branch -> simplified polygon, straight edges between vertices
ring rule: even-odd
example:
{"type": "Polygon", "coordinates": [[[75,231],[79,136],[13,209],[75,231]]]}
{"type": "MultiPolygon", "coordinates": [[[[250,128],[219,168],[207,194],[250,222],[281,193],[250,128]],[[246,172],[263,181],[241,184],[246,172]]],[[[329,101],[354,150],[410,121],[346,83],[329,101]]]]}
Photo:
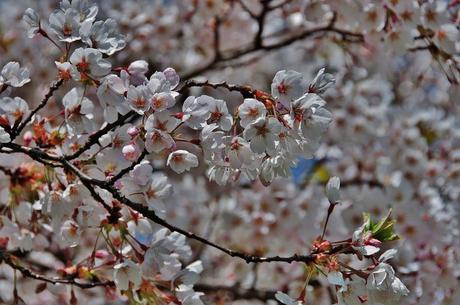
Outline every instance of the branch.
{"type": "Polygon", "coordinates": [[[44,282],[55,284],[64,284],[73,285],[83,289],[87,289],[96,287],[107,286],[114,286],[114,281],[105,281],[83,282],[79,282],[74,278],[50,278],[36,273],[25,267],[20,265],[16,262],[17,258],[5,251],[0,251],[0,262],[4,262],[12,268],[18,271],[25,277],[44,282]]]}
{"type": "MultiPolygon", "coordinates": [[[[314,252],[306,255],[301,255],[295,254],[291,256],[258,256],[226,248],[200,236],[176,226],[159,217],[153,210],[150,210],[142,204],[134,202],[123,196],[119,193],[117,189],[107,182],[91,178],[87,176],[83,173],[71,163],[64,158],[58,158],[51,156],[44,152],[37,153],[37,150],[26,148],[14,143],[9,143],[4,145],[6,145],[15,151],[24,153],[30,156],[39,162],[46,164],[47,160],[59,161],[63,167],[76,175],[88,189],[97,186],[111,193],[114,199],[140,213],[155,223],[168,229],[173,232],[176,232],[186,237],[197,241],[220,251],[232,257],[236,257],[241,259],[248,263],[258,263],[281,262],[291,263],[294,262],[302,262],[308,264],[314,262],[318,253],[314,252]]],[[[325,253],[331,255],[339,253],[345,253],[349,250],[347,245],[339,245],[332,248],[329,252],[325,253]]],[[[103,201],[100,196],[97,201],[103,201]]]]}
{"type": "Polygon", "coordinates": [[[223,88],[228,90],[229,91],[235,91],[241,93],[241,95],[245,98],[252,98],[256,96],[256,90],[254,90],[249,86],[232,85],[225,82],[215,83],[211,83],[207,81],[202,82],[194,80],[189,80],[184,83],[181,88],[180,88],[176,91],[180,93],[185,93],[186,89],[193,87],[210,87],[214,89],[223,88]]]}
{"type": "Polygon", "coordinates": [[[3,166],[0,166],[0,171],[4,173],[4,174],[8,176],[12,176],[13,175],[13,171],[3,166]]]}
{"type": "Polygon", "coordinates": [[[253,299],[263,301],[274,300],[277,291],[268,290],[246,289],[239,287],[239,285],[230,286],[201,284],[195,284],[193,288],[197,291],[203,292],[208,295],[213,294],[224,293],[229,295],[232,300],[249,300],[253,299]]]}
{"type": "Polygon", "coordinates": [[[33,116],[41,109],[46,106],[49,100],[52,96],[54,92],[58,90],[64,82],[64,81],[65,80],[61,79],[56,82],[50,87],[48,92],[43,99],[35,109],[30,112],[30,113],[22,123],[20,123],[16,129],[12,131],[11,137],[11,141],[15,141],[14,140],[22,131],[26,126],[32,119],[33,116]]]}
{"type": "Polygon", "coordinates": [[[134,111],[130,111],[126,114],[118,117],[118,118],[115,122],[107,124],[105,127],[96,132],[89,136],[87,142],[74,153],[65,157],[66,160],[72,160],[77,158],[87,150],[93,145],[99,142],[100,137],[106,134],[113,129],[124,124],[126,120],[127,120],[132,116],[137,116],[137,115],[134,111]]]}
{"type": "Polygon", "coordinates": [[[265,21],[267,13],[268,15],[269,9],[269,4],[272,0],[263,0],[261,1],[262,7],[261,13],[257,16],[256,21],[258,26],[258,30],[254,39],[254,48],[263,48],[263,37],[262,37],[265,26],[265,21]]]}
{"type": "Polygon", "coordinates": [[[367,180],[357,178],[349,180],[341,181],[341,187],[357,186],[366,185],[367,185],[371,187],[383,188],[384,186],[382,183],[377,180],[371,180],[365,179],[367,180]]]}
{"type": "Polygon", "coordinates": [[[146,149],[144,149],[136,161],[132,162],[131,165],[123,169],[117,174],[112,177],[108,182],[108,183],[113,185],[113,184],[134,168],[136,165],[140,164],[145,157],[148,153],[146,149]]]}
{"type": "Polygon", "coordinates": [[[217,65],[220,63],[234,60],[246,55],[261,51],[270,51],[283,48],[293,43],[304,39],[319,33],[334,33],[339,35],[344,39],[346,39],[351,42],[364,42],[364,36],[360,33],[356,33],[348,31],[335,27],[336,17],[335,13],[327,25],[311,29],[307,29],[298,34],[286,39],[270,45],[263,44],[264,37],[260,36],[260,44],[252,43],[251,44],[229,52],[228,55],[223,54],[221,58],[216,60],[216,57],[204,66],[195,70],[188,72],[181,76],[181,79],[187,80],[203,73],[207,71],[223,67],[217,65]]]}
{"type": "Polygon", "coordinates": [[[214,21],[214,61],[218,61],[221,59],[222,55],[220,49],[220,35],[219,28],[220,30],[221,21],[219,17],[217,16],[215,16],[214,21]]]}
{"type": "MultiPolygon", "coordinates": [[[[261,290],[253,288],[246,289],[241,287],[237,284],[232,286],[218,285],[213,285],[202,283],[198,283],[193,286],[195,290],[203,292],[207,294],[207,295],[212,294],[224,293],[229,295],[233,300],[258,300],[266,302],[266,301],[275,299],[276,290],[261,290]]],[[[320,287],[322,285],[318,280],[314,279],[309,282],[310,286],[316,287],[320,287]]]]}
{"type": "Polygon", "coordinates": [[[244,0],[239,0],[238,2],[243,9],[245,11],[250,15],[252,19],[257,19],[258,17],[257,15],[253,13],[251,9],[245,4],[244,0]]]}

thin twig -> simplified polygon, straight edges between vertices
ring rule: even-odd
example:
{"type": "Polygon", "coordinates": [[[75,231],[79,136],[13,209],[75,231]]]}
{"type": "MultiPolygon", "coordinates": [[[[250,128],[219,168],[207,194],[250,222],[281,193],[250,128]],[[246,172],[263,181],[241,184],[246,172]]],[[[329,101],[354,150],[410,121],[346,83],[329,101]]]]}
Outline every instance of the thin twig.
{"type": "Polygon", "coordinates": [[[113,129],[117,127],[121,126],[132,116],[138,116],[134,111],[130,111],[124,115],[119,116],[115,122],[107,124],[102,128],[96,132],[90,135],[86,143],[75,152],[71,155],[65,156],[65,159],[70,161],[77,158],[86,151],[94,144],[98,143],[100,137],[106,134],[113,129]]]}
{"type": "Polygon", "coordinates": [[[32,119],[33,116],[41,109],[46,106],[50,98],[53,96],[54,92],[58,90],[64,82],[64,80],[60,79],[52,85],[49,89],[49,90],[43,99],[35,109],[30,112],[30,113],[23,122],[19,124],[17,128],[12,130],[11,139],[11,141],[15,141],[14,140],[22,131],[32,119]]]}
{"type": "Polygon", "coordinates": [[[104,281],[84,282],[80,282],[73,278],[50,278],[36,273],[27,268],[16,263],[14,256],[4,251],[0,251],[0,262],[4,262],[12,268],[18,271],[25,277],[48,283],[55,284],[66,284],[76,286],[83,289],[87,289],[97,287],[101,287],[114,286],[114,281],[104,281]]]}

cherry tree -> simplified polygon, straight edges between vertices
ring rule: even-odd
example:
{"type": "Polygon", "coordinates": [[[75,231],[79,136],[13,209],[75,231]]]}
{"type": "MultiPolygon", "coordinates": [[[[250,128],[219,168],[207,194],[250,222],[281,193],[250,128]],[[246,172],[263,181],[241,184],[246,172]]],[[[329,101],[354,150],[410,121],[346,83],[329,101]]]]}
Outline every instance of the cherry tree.
{"type": "Polygon", "coordinates": [[[460,97],[460,1],[454,0],[267,0],[105,1],[73,0],[28,2],[7,0],[0,2],[0,302],[8,304],[286,304],[370,304],[456,304],[460,291],[459,201],[460,197],[460,119],[458,101],[460,97]]]}

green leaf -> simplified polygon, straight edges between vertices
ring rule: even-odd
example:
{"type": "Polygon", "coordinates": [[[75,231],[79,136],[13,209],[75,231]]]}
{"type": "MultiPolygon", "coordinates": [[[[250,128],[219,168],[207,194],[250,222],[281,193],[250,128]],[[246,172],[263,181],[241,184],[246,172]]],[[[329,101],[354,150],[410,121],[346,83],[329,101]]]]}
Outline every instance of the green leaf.
{"type": "Polygon", "coordinates": [[[391,218],[392,209],[390,209],[386,216],[380,220],[376,223],[372,220],[369,214],[367,213],[363,215],[365,227],[365,231],[371,232],[373,237],[381,241],[381,242],[398,240],[399,236],[394,233],[394,226],[396,222],[395,220],[391,218]]]}

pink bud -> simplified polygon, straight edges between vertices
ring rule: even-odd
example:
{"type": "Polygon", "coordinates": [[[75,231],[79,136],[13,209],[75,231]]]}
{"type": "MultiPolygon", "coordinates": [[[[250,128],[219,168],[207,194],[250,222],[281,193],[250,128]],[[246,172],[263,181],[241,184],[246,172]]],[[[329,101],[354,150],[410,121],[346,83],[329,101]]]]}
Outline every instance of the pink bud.
{"type": "Polygon", "coordinates": [[[124,146],[122,150],[123,155],[125,158],[126,159],[130,161],[135,161],[138,155],[138,150],[137,150],[135,145],[131,144],[124,146]]]}
{"type": "Polygon", "coordinates": [[[176,119],[180,119],[181,120],[183,118],[184,114],[183,112],[178,112],[180,113],[177,113],[173,115],[176,119]]]}
{"type": "Polygon", "coordinates": [[[105,250],[97,250],[95,253],[95,257],[99,259],[103,259],[109,256],[109,253],[105,250]]]}
{"type": "Polygon", "coordinates": [[[31,142],[33,139],[33,135],[31,131],[28,131],[24,134],[23,139],[25,146],[29,146],[31,142]]]}
{"type": "Polygon", "coordinates": [[[130,126],[132,127],[129,127],[127,131],[128,135],[129,135],[133,138],[137,136],[139,134],[140,130],[135,126],[130,126]]]}

